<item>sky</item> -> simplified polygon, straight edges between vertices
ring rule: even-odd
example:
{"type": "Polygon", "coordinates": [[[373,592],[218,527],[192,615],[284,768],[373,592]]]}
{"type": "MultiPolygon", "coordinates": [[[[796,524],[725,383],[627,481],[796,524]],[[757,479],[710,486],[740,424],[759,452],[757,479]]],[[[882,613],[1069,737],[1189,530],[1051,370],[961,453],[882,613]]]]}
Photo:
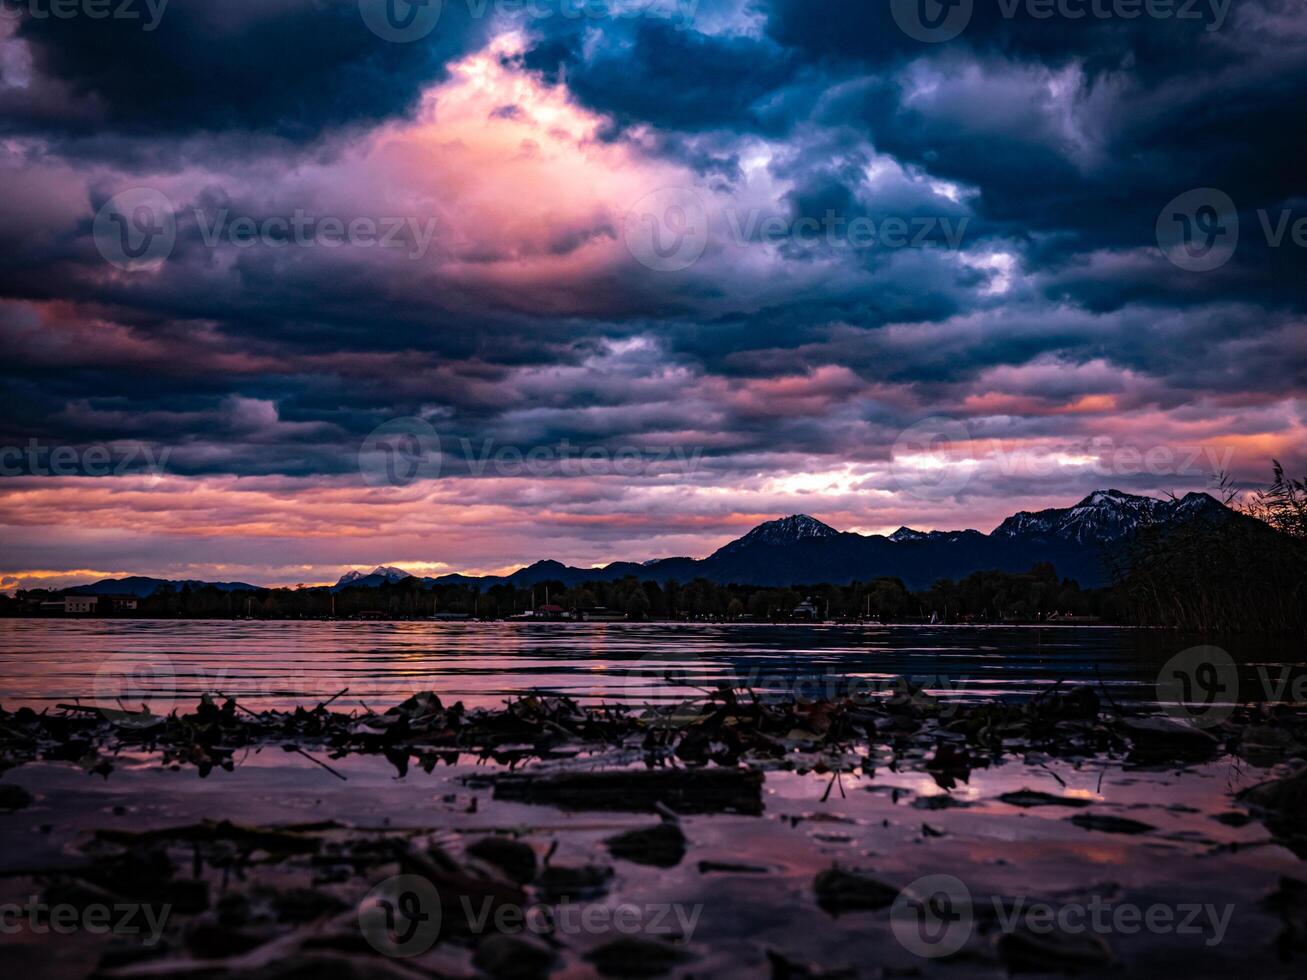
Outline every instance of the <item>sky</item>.
{"type": "Polygon", "coordinates": [[[544,557],[579,565],[707,553],[765,519],[806,512],[842,530],[992,528],[1016,510],[1069,505],[1099,487],[1154,494],[1209,489],[1221,471],[1247,486],[1268,481],[1272,457],[1307,472],[1307,144],[1307,12],[1299,0],[883,0],[170,0],[0,0],[0,590],[61,585],[126,574],[283,584],[333,582],[344,569],[390,563],[420,574],[503,572],[544,557]]]}

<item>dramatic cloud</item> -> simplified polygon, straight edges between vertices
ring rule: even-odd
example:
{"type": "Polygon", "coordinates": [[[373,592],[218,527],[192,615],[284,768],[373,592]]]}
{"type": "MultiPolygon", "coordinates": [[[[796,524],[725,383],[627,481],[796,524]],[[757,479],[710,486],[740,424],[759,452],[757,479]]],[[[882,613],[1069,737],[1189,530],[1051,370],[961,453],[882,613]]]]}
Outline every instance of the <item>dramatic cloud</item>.
{"type": "Polygon", "coordinates": [[[1264,480],[1271,455],[1307,468],[1307,190],[1301,177],[1307,104],[1307,16],[1293,0],[1212,1],[1164,16],[1129,16],[1130,4],[1101,4],[1078,20],[1015,0],[975,0],[957,36],[932,44],[901,22],[906,5],[820,0],[623,0],[505,4],[444,0],[437,19],[390,40],[375,0],[137,0],[138,19],[42,16],[45,6],[0,0],[0,344],[0,589],[132,572],[277,582],[333,580],[340,566],[390,563],[425,571],[498,571],[546,555],[579,564],[708,552],[755,522],[802,510],[845,528],[991,527],[1014,509],[1064,503],[1102,486],[1145,492],[1204,490],[1222,470],[1245,482],[1264,480]],[[393,437],[427,449],[411,480],[383,470],[377,445],[393,437]],[[955,475],[922,494],[921,472],[955,475]]]}

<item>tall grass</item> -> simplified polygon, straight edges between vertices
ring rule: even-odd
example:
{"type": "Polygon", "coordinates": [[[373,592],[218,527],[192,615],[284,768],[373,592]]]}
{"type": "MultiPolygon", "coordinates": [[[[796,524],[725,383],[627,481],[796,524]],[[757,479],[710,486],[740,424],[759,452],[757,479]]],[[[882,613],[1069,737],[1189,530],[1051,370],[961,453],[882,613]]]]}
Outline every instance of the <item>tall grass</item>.
{"type": "Polygon", "coordinates": [[[1275,483],[1243,503],[1227,499],[1236,506],[1216,516],[1203,515],[1182,523],[1162,523],[1147,527],[1110,559],[1115,587],[1136,625],[1200,631],[1245,632],[1307,631],[1307,488],[1302,481],[1286,480],[1279,462],[1274,463],[1275,483]]]}

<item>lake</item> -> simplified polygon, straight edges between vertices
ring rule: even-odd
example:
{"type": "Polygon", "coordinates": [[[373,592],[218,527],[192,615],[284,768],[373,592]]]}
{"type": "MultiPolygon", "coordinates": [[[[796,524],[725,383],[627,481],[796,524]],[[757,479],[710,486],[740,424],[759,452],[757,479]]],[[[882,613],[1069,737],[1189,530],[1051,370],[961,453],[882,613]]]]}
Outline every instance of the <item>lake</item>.
{"type": "Polygon", "coordinates": [[[1293,725],[1251,726],[1241,755],[1211,746],[1198,759],[1126,753],[1120,740],[1097,740],[1119,708],[1158,708],[1158,681],[1201,644],[1197,662],[1228,662],[1234,700],[1264,701],[1303,670],[1296,644],[1079,627],[1016,628],[658,624],[506,624],[93,620],[0,620],[0,747],[12,768],[0,767],[0,908],[29,909],[29,921],[6,927],[0,971],[30,977],[205,975],[281,980],[302,976],[484,976],[494,942],[519,928],[476,926],[469,935],[419,931],[422,922],[462,921],[464,903],[483,886],[487,840],[528,853],[533,884],[512,901],[546,925],[548,944],[514,941],[500,966],[517,968],[527,955],[550,960],[529,976],[842,976],[1004,977],[1016,971],[1150,977],[1164,970],[1196,977],[1282,973],[1279,906],[1302,860],[1238,802],[1238,792],[1293,771],[1293,725]],[[872,741],[824,741],[816,713],[774,730],[747,765],[765,778],[754,810],[686,811],[676,819],[683,848],[664,861],[614,850],[618,835],[647,835],[661,818],[635,798],[563,808],[501,792],[500,779],[615,772],[623,778],[693,771],[655,732],[612,743],[547,745],[558,725],[500,740],[495,750],[349,752],[300,730],[242,746],[238,726],[254,716],[231,712],[223,738],[116,745],[57,734],[91,714],[54,708],[71,701],[192,712],[202,692],[235,695],[253,710],[316,703],[349,688],[330,705],[364,728],[417,690],[489,708],[528,692],[564,693],[586,704],[678,702],[722,683],[749,686],[779,712],[788,700],[887,689],[898,675],[966,708],[994,698],[1017,702],[1054,686],[1092,686],[1104,702],[1101,716],[1027,736],[967,742],[944,705],[880,717],[872,741]],[[83,910],[120,890],[156,918],[159,932],[92,930],[83,910]],[[398,928],[374,929],[381,908],[402,909],[420,949],[401,949],[398,928]],[[59,902],[74,924],[53,936],[33,906],[59,902]],[[851,875],[864,891],[831,907],[830,875],[851,875]],[[550,877],[594,879],[577,897],[550,893],[550,877]],[[22,762],[30,726],[48,723],[51,737],[22,762]],[[415,882],[411,862],[424,852],[440,856],[415,882]],[[1057,910],[1056,932],[1041,927],[1041,909],[1057,910]],[[228,761],[204,765],[206,750],[228,761]],[[14,708],[51,709],[43,718],[14,708]]]}
{"type": "Polygon", "coordinates": [[[205,692],[233,695],[257,708],[309,705],[349,688],[333,707],[384,707],[419,690],[433,690],[446,700],[486,706],[532,690],[564,694],[582,701],[666,701],[726,682],[779,696],[827,697],[850,689],[876,689],[903,675],[937,696],[970,699],[1027,697],[1058,682],[1099,685],[1120,703],[1155,703],[1158,671],[1172,657],[1201,643],[1221,647],[1238,663],[1244,698],[1263,700],[1269,682],[1303,659],[1301,643],[1216,639],[1101,627],[1015,627],[716,624],[565,624],[393,622],[172,621],[125,620],[0,620],[0,703],[7,707],[123,697],[131,704],[145,698],[156,712],[190,707],[205,692]]]}

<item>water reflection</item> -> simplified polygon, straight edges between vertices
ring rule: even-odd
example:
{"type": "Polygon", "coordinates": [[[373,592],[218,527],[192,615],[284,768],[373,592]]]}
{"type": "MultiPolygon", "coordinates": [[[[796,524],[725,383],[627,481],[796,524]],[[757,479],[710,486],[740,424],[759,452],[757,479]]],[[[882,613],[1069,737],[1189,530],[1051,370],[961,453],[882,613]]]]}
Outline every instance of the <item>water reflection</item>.
{"type": "MultiPolygon", "coordinates": [[[[6,706],[104,698],[114,687],[110,679],[128,677],[127,691],[189,706],[203,691],[234,695],[259,707],[284,707],[321,700],[349,687],[335,707],[384,707],[418,690],[436,690],[444,699],[489,705],[528,691],[563,693],[589,702],[678,699],[726,681],[776,695],[826,696],[852,690],[878,690],[903,675],[941,698],[1024,697],[1057,682],[1095,684],[1119,702],[1154,702],[1159,666],[1199,639],[1174,634],[1082,627],[1015,628],[839,626],[779,626],[748,624],[505,624],[93,620],[0,620],[0,699],[6,706]]],[[[1244,700],[1265,699],[1266,678],[1289,670],[1302,653],[1286,644],[1204,637],[1230,651],[1238,663],[1244,700]]]]}

